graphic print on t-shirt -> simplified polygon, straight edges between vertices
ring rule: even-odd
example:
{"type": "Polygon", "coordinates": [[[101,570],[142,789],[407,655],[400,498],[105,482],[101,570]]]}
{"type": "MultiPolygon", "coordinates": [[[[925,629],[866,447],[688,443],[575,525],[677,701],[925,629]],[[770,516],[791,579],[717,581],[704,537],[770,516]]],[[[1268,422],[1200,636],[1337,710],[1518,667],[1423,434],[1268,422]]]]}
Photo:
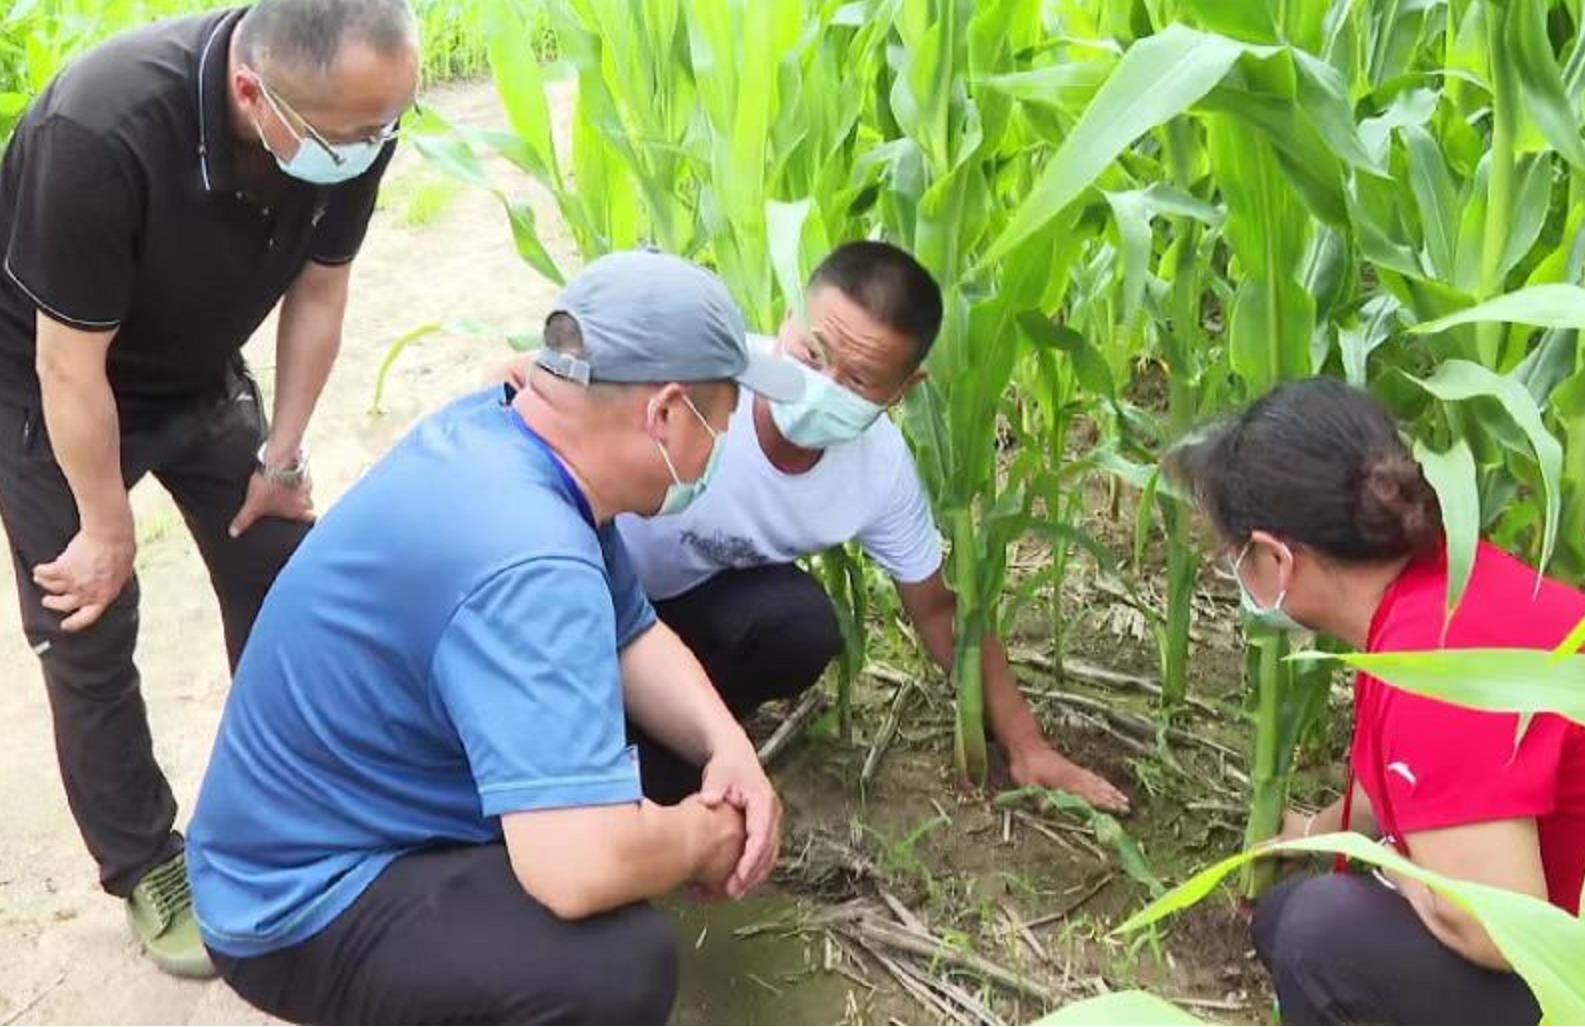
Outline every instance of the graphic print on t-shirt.
{"type": "Polygon", "coordinates": [[[721,568],[744,569],[759,567],[771,562],[768,556],[759,550],[749,538],[717,530],[704,534],[688,528],[680,536],[680,541],[691,549],[708,564],[721,568]]]}

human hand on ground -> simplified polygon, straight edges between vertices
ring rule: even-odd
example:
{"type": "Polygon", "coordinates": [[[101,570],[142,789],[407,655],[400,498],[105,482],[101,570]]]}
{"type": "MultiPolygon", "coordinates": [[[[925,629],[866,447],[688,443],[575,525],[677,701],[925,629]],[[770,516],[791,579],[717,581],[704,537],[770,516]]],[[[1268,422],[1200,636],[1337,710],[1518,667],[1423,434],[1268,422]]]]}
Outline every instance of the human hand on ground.
{"type": "Polygon", "coordinates": [[[1125,815],[1130,809],[1130,801],[1126,795],[1103,777],[1073,762],[1043,742],[1009,753],[1009,771],[1015,783],[1021,787],[1041,787],[1075,795],[1099,809],[1125,815]]]}

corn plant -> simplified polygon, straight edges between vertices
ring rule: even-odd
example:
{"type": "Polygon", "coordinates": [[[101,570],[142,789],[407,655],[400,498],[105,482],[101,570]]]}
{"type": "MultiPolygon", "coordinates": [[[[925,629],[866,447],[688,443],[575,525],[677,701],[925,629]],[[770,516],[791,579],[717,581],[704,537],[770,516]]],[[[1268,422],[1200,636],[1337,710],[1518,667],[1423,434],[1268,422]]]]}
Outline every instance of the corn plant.
{"type": "MultiPolygon", "coordinates": [[[[1196,0],[1148,4],[1144,22],[1112,4],[1060,4],[1069,32],[1111,33],[1116,58],[988,256],[1102,214],[1124,290],[1110,322],[1088,330],[1103,350],[1164,367],[1168,385],[1166,416],[1143,431],[1120,415],[1113,434],[1123,442],[1175,440],[1197,418],[1287,379],[1332,369],[1374,388],[1406,418],[1447,515],[1454,574],[1448,608],[1455,604],[1482,531],[1546,564],[1564,526],[1578,523],[1578,490],[1565,486],[1564,461],[1577,468],[1579,422],[1578,316],[1542,320],[1543,333],[1504,329],[1466,308],[1521,283],[1577,283],[1582,255],[1578,203],[1579,101],[1585,64],[1577,46],[1560,63],[1548,32],[1575,16],[1542,0],[1504,4],[1288,3],[1227,5],[1196,0]]],[[[1301,682],[1281,657],[1286,641],[1260,638],[1250,660],[1256,719],[1252,842],[1276,829],[1294,741],[1321,708],[1322,681],[1301,682]]],[[[1198,577],[1183,506],[1155,487],[1147,468],[1121,461],[1158,509],[1167,544],[1168,597],[1160,627],[1168,713],[1186,683],[1189,600],[1198,577]]],[[[1072,304],[1055,315],[1080,324],[1089,312],[1072,304]]]]}
{"type": "MultiPolygon", "coordinates": [[[[1585,88],[1577,5],[1546,0],[1253,0],[1235,5],[1211,0],[772,0],[670,0],[637,6],[610,0],[482,1],[493,70],[513,131],[421,133],[418,141],[444,168],[485,186],[481,152],[500,152],[549,188],[585,257],[648,240],[716,266],[760,332],[798,305],[805,272],[832,242],[878,234],[913,250],[941,281],[947,298],[943,337],[903,418],[948,543],[947,574],[959,597],[957,766],[971,780],[983,774],[982,639],[1005,621],[1006,546],[1030,530],[1052,539],[1052,566],[1036,579],[1059,593],[1074,545],[1108,556],[1081,532],[1080,482],[1099,468],[1138,489],[1135,574],[1153,531],[1166,543],[1166,598],[1156,617],[1166,718],[1180,709],[1189,681],[1192,600],[1203,576],[1187,504],[1159,475],[1159,455],[1195,423],[1294,377],[1330,372],[1372,389],[1402,418],[1442,502],[1450,545],[1452,610],[1482,533],[1569,578],[1585,575],[1585,370],[1579,344],[1585,229],[1579,111],[1585,88]],[[550,129],[547,73],[533,58],[539,24],[549,24],[578,90],[570,147],[558,151],[550,129]],[[1079,452],[1079,424],[1101,441],[1079,452]]],[[[1286,661],[1287,639],[1252,638],[1252,843],[1276,829],[1295,746],[1325,705],[1324,673],[1286,661]]],[[[560,279],[524,204],[500,193],[525,260],[560,279]]],[[[833,589],[852,594],[852,576],[831,560],[833,589]]]]}

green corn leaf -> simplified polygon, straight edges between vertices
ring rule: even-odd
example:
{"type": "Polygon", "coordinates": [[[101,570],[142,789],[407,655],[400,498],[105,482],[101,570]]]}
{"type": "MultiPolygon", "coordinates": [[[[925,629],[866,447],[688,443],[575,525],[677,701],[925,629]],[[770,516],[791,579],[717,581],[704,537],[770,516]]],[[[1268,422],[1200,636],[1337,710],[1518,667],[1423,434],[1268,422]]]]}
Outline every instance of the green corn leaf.
{"type": "Polygon", "coordinates": [[[1585,1022],[1585,986],[1578,969],[1585,964],[1585,922],[1544,900],[1482,884],[1450,878],[1411,863],[1391,849],[1356,834],[1331,834],[1248,850],[1205,869],[1150,904],[1117,928],[1116,933],[1132,932],[1194,905],[1210,894],[1223,879],[1252,861],[1279,852],[1337,852],[1421,882],[1465,909],[1481,922],[1498,948],[1529,985],[1542,1009],[1543,1022],[1557,1024],[1585,1022]]]}
{"type": "Polygon", "coordinates": [[[1266,0],[1184,0],[1182,7],[1202,28],[1245,41],[1263,44],[1281,43],[1279,27],[1274,20],[1270,5],[1266,0]]]}
{"type": "Polygon", "coordinates": [[[1390,337],[1402,307],[1391,295],[1382,293],[1369,300],[1361,310],[1361,324],[1356,327],[1344,327],[1339,330],[1339,342],[1346,379],[1353,385],[1364,389],[1368,376],[1368,363],[1370,355],[1390,337]]]}
{"type": "Polygon", "coordinates": [[[1585,170],[1585,142],[1581,138],[1578,105],[1571,105],[1547,36],[1546,16],[1551,4],[1541,0],[1510,0],[1505,37],[1499,44],[1508,47],[1523,98],[1523,111],[1539,129],[1549,144],[1577,169],[1585,170]]]}
{"type": "Polygon", "coordinates": [[[409,347],[436,334],[447,334],[479,338],[499,338],[499,333],[478,322],[465,320],[451,323],[428,323],[408,331],[390,343],[378,369],[369,412],[377,415],[383,413],[383,399],[389,376],[397,361],[409,347]]]}
{"type": "Polygon", "coordinates": [[[1386,177],[1386,171],[1379,160],[1366,146],[1359,132],[1353,115],[1347,84],[1337,70],[1319,58],[1301,49],[1291,48],[1295,67],[1298,104],[1336,156],[1354,167],[1381,177],[1386,177]]]}
{"type": "Polygon", "coordinates": [[[1068,326],[1055,323],[1038,311],[1026,311],[1017,315],[1016,322],[1029,339],[1037,345],[1053,348],[1068,354],[1073,363],[1075,373],[1081,385],[1089,391],[1104,398],[1115,399],[1116,389],[1111,370],[1104,358],[1082,335],[1068,326]]]}
{"type": "Polygon", "coordinates": [[[1149,540],[1150,530],[1154,525],[1158,515],[1156,499],[1163,477],[1160,466],[1153,468],[1139,498],[1136,510],[1132,559],[1135,572],[1139,573],[1144,567],[1145,552],[1149,540]]]}
{"type": "Polygon", "coordinates": [[[1103,193],[1118,225],[1124,270],[1124,292],[1123,321],[1130,324],[1140,307],[1146,287],[1153,240],[1151,223],[1154,218],[1165,215],[1188,217],[1214,227],[1222,223],[1225,215],[1215,206],[1158,181],[1145,189],[1103,193]]]}
{"type": "Polygon", "coordinates": [[[577,197],[558,197],[586,261],[601,253],[632,248],[640,238],[641,213],[637,186],[619,148],[612,144],[593,118],[582,116],[586,93],[580,89],[578,100],[579,116],[575,117],[572,132],[572,174],[577,186],[577,197]]]}
{"type": "Polygon", "coordinates": [[[539,272],[558,284],[564,284],[565,279],[538,236],[534,213],[527,203],[515,200],[491,183],[478,157],[459,134],[449,130],[444,121],[431,112],[421,115],[412,139],[416,148],[439,170],[465,183],[491,192],[506,211],[519,255],[539,272]]]}
{"type": "Polygon", "coordinates": [[[1304,376],[1310,371],[1310,341],[1315,319],[1315,299],[1290,277],[1283,275],[1271,282],[1251,278],[1244,282],[1235,297],[1229,337],[1229,347],[1232,367],[1248,384],[1252,394],[1264,392],[1281,381],[1304,376]]]}
{"type": "Polygon", "coordinates": [[[564,277],[538,235],[534,211],[528,203],[512,200],[503,194],[497,193],[508,216],[517,250],[522,259],[546,277],[559,285],[565,285],[564,277]]]}
{"type": "Polygon", "coordinates": [[[444,326],[437,323],[430,323],[415,328],[405,333],[390,344],[377,372],[369,413],[374,414],[384,413],[383,398],[389,373],[403,352],[412,345],[430,336],[444,331],[444,326]]]}
{"type": "Polygon", "coordinates": [[[1542,549],[1536,579],[1538,588],[1555,546],[1561,508],[1563,448],[1546,427],[1537,404],[1523,384],[1513,378],[1500,375],[1479,364],[1462,360],[1450,360],[1443,363],[1429,379],[1410,378],[1425,390],[1444,402],[1455,402],[1480,397],[1494,398],[1527,438],[1541,472],[1545,491],[1545,520],[1542,549]]]}
{"type": "MultiPolygon", "coordinates": [[[[805,270],[802,265],[802,242],[804,229],[813,206],[813,201],[807,198],[795,203],[783,203],[772,201],[768,204],[766,217],[769,230],[770,257],[778,285],[788,306],[794,310],[802,323],[808,324],[804,303],[805,270]]],[[[774,325],[759,325],[758,330],[771,331],[774,325]]]]}
{"type": "Polygon", "coordinates": [[[410,121],[406,136],[433,167],[464,183],[475,187],[493,191],[493,186],[480,161],[466,141],[450,124],[432,111],[427,110],[410,121]]]}
{"type": "Polygon", "coordinates": [[[1026,103],[1046,105],[1068,110],[1080,107],[1094,96],[1113,69],[1115,62],[1108,60],[1088,60],[1054,64],[1026,71],[987,75],[976,80],[976,86],[991,89],[1026,103]]]}
{"type": "Polygon", "coordinates": [[[1434,138],[1420,124],[1405,125],[1399,130],[1404,142],[1410,186],[1417,203],[1427,251],[1433,272],[1442,279],[1451,278],[1455,268],[1460,212],[1458,194],[1442,150],[1434,138]]]}
{"type": "Polygon", "coordinates": [[[496,86],[514,133],[523,141],[536,159],[542,175],[548,175],[559,181],[559,172],[551,131],[550,112],[539,64],[530,45],[528,28],[517,14],[511,0],[490,0],[486,13],[489,59],[496,86]]]}
{"type": "Polygon", "coordinates": [[[1142,39],[1129,49],[1056,154],[1049,160],[1041,177],[982,259],[985,264],[993,263],[1053,219],[1100,175],[1134,139],[1186,110],[1222,80],[1237,59],[1251,48],[1236,41],[1173,24],[1158,34],[1142,39]]]}
{"type": "Polygon", "coordinates": [[[1503,322],[1551,328],[1585,328],[1585,288],[1573,284],[1552,283],[1529,286],[1491,299],[1445,317],[1413,326],[1409,330],[1416,334],[1437,333],[1459,325],[1484,322],[1503,322]]]}
{"type": "Polygon", "coordinates": [[[1065,1027],[1069,1025],[1096,1025],[1100,1027],[1124,1027],[1154,1025],[1169,1027],[1193,1027],[1206,1023],[1169,1001],[1139,989],[1105,994],[1071,1003],[1035,1022],[1036,1027],[1065,1027]]]}
{"type": "Polygon", "coordinates": [[[1552,162],[1546,155],[1536,155],[1521,161],[1516,171],[1517,187],[1513,200],[1507,239],[1500,267],[1504,277],[1526,256],[1539,238],[1551,206],[1552,162]]]}
{"type": "Polygon", "coordinates": [[[1577,654],[1585,644],[1585,619],[1583,619],[1557,647],[1553,652],[1552,657],[1554,662],[1559,662],[1577,654]]]}
{"type": "Polygon", "coordinates": [[[1531,714],[1552,712],[1579,723],[1585,723],[1585,656],[1575,655],[1559,660],[1552,650],[1506,649],[1447,649],[1416,652],[1329,654],[1311,651],[1292,654],[1291,660],[1335,659],[1406,691],[1487,712],[1531,714]]]}
{"type": "Polygon", "coordinates": [[[1415,456],[1438,496],[1447,541],[1448,575],[1444,625],[1444,636],[1471,577],[1477,548],[1480,542],[1481,508],[1475,461],[1471,449],[1461,437],[1446,452],[1438,452],[1418,440],[1415,444],[1415,456]]]}

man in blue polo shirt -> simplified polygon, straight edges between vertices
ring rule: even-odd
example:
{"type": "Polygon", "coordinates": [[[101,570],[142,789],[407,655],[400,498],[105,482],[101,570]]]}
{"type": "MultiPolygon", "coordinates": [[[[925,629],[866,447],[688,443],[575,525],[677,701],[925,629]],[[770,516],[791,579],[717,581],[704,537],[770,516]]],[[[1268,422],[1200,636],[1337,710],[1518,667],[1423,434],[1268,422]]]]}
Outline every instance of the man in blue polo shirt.
{"type": "Polygon", "coordinates": [[[650,252],[601,258],[570,285],[546,324],[546,347],[522,391],[470,396],[423,422],[319,523],[270,592],[240,665],[190,831],[189,858],[199,927],[223,977],[247,1000],[273,1015],[298,1022],[663,1022],[670,1009],[677,974],[670,925],[645,902],[688,882],[738,898],[769,876],[779,836],[780,805],[747,739],[686,647],[654,617],[611,522],[616,514],[677,512],[704,489],[741,384],[777,399],[799,395],[797,369],[747,352],[742,317],[717,278],[682,260],[650,252]],[[701,791],[674,807],[644,803],[626,719],[704,768],[701,791]]]}

